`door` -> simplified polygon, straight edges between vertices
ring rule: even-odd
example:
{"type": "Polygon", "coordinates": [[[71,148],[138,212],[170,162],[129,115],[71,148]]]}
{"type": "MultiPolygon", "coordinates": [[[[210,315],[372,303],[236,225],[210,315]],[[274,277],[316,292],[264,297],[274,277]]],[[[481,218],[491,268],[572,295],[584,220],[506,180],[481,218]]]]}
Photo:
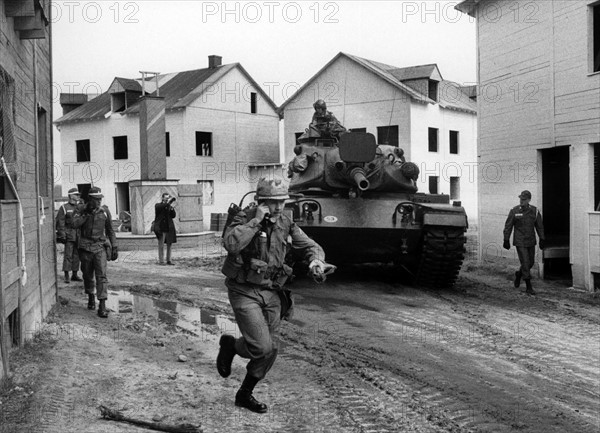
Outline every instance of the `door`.
{"type": "Polygon", "coordinates": [[[179,233],[194,233],[201,232],[203,228],[202,185],[198,184],[180,184],[178,187],[178,205],[179,233]]]}

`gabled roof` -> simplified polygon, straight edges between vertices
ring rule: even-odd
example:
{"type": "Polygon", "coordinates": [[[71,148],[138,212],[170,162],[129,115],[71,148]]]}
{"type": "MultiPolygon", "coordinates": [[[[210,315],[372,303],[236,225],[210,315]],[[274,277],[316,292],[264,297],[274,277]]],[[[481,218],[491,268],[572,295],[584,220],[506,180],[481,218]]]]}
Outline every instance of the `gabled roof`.
{"type": "Polygon", "coordinates": [[[111,93],[126,91],[130,91],[141,92],[142,90],[141,84],[137,81],[133,79],[124,78],[120,77],[115,77],[112,84],[109,87],[108,92],[111,93]]]}
{"type": "Polygon", "coordinates": [[[454,6],[456,7],[454,8],[473,17],[475,17],[475,10],[479,4],[479,3],[483,1],[484,0],[465,0],[454,6]]]}
{"type": "MultiPolygon", "coordinates": [[[[158,77],[159,83],[159,95],[165,98],[165,110],[174,110],[184,108],[201,96],[212,84],[234,69],[239,69],[253,85],[268,104],[276,111],[278,107],[239,63],[235,63],[212,68],[207,68],[168,74],[163,74],[158,77]]],[[[54,123],[58,125],[72,121],[89,120],[104,118],[111,110],[111,96],[109,90],[93,100],[84,104],[56,120],[54,123]]],[[[139,81],[128,79],[114,78],[111,88],[116,85],[131,90],[142,90],[139,81]],[[136,89],[133,83],[137,85],[136,89]]],[[[126,115],[139,113],[139,104],[135,103],[119,114],[126,115]]],[[[145,85],[149,95],[156,96],[154,81],[150,80],[145,85]]]]}
{"type": "MultiPolygon", "coordinates": [[[[454,91],[454,86],[461,93],[460,86],[443,79],[436,64],[423,65],[401,68],[352,55],[346,53],[340,52],[301,87],[287,100],[279,107],[279,112],[281,116],[284,109],[290,101],[294,100],[303,90],[310,86],[313,81],[324,71],[342,56],[362,66],[389,83],[409,96],[416,102],[427,103],[436,103],[432,99],[402,82],[422,78],[441,79],[440,84],[440,89],[443,85],[448,86],[454,91]]],[[[462,98],[456,96],[456,92],[449,97],[445,97],[440,90],[440,105],[445,108],[453,108],[458,110],[462,110],[475,113],[476,105],[472,103],[466,95],[462,98]]]]}

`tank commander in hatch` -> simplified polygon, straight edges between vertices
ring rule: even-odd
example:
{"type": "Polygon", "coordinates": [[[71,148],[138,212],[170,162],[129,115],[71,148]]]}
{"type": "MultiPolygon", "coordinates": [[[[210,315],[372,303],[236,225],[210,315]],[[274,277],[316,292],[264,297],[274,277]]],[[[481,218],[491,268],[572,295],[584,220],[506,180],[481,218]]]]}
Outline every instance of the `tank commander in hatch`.
{"type": "Polygon", "coordinates": [[[319,98],[313,105],[315,111],[313,115],[312,120],[309,126],[309,134],[311,137],[332,138],[339,139],[340,134],[345,133],[346,129],[337,119],[332,112],[328,111],[325,101],[319,98]]]}

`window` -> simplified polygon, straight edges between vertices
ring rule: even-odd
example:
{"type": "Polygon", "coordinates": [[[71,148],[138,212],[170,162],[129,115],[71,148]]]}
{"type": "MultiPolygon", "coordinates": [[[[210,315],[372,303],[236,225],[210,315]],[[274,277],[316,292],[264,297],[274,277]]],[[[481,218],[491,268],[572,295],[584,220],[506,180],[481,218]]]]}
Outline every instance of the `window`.
{"type": "Polygon", "coordinates": [[[363,128],[353,128],[349,129],[349,131],[354,132],[366,133],[367,132],[367,128],[365,127],[361,127],[363,128]]]}
{"type": "Polygon", "coordinates": [[[591,6],[591,19],[592,21],[591,26],[592,28],[593,40],[590,41],[592,46],[591,60],[592,66],[592,72],[600,72],[600,3],[596,3],[595,5],[591,6]]]}
{"type": "Polygon", "coordinates": [[[195,135],[196,141],[196,155],[201,156],[212,156],[212,133],[208,132],[196,131],[195,135]]]}
{"type": "MultiPolygon", "coordinates": [[[[14,163],[16,158],[16,148],[13,134],[14,104],[14,81],[0,66],[0,156],[4,157],[9,173],[12,171],[10,166],[14,167],[14,163]]],[[[4,172],[4,167],[0,167],[0,199],[9,199],[14,197],[7,178],[7,173],[4,172]]]]}
{"type": "Polygon", "coordinates": [[[460,200],[460,177],[450,177],[450,199],[453,200],[460,200]]]}
{"type": "Polygon", "coordinates": [[[430,176],[429,179],[429,190],[430,194],[438,194],[438,185],[439,179],[438,181],[438,176],[430,176]]]}
{"type": "Polygon", "coordinates": [[[122,159],[128,159],[128,147],[127,136],[116,136],[118,137],[113,137],[114,157],[115,160],[122,159]]]}
{"type": "Polygon", "coordinates": [[[449,142],[450,144],[449,149],[449,153],[452,154],[458,154],[459,146],[459,132],[457,131],[452,131],[452,129],[449,133],[449,142]]]}
{"type": "Polygon", "coordinates": [[[208,206],[214,204],[214,184],[212,180],[198,180],[197,183],[202,185],[203,206],[208,206]]]}
{"type": "Polygon", "coordinates": [[[40,107],[37,114],[38,130],[38,162],[39,192],[42,197],[50,197],[49,187],[52,183],[50,177],[52,174],[52,170],[50,170],[48,153],[49,153],[48,138],[47,111],[40,107]]]}
{"type": "Polygon", "coordinates": [[[257,113],[257,95],[255,92],[251,92],[250,96],[251,98],[250,102],[251,108],[251,113],[253,114],[257,113]]]}
{"type": "Polygon", "coordinates": [[[301,132],[296,132],[295,134],[294,132],[296,145],[298,142],[298,138],[305,133],[301,132]]]}
{"type": "Polygon", "coordinates": [[[394,146],[398,147],[398,128],[397,124],[392,126],[387,126],[377,127],[377,136],[378,144],[385,144],[394,146]]]}
{"type": "Polygon", "coordinates": [[[428,97],[433,100],[437,102],[438,100],[438,82],[433,80],[428,80],[428,97]]]}
{"type": "Polygon", "coordinates": [[[168,132],[166,132],[165,140],[166,150],[166,156],[169,157],[170,157],[170,133],[168,132]]]}
{"type": "Polygon", "coordinates": [[[429,152],[438,152],[438,129],[436,128],[428,128],[428,144],[429,142],[428,148],[429,152]]]}
{"type": "Polygon", "coordinates": [[[90,142],[89,138],[84,140],[76,140],[76,154],[77,162],[86,162],[90,161],[90,142]]]}
{"type": "Polygon", "coordinates": [[[113,93],[111,96],[111,111],[114,112],[120,112],[125,110],[126,108],[126,97],[125,92],[121,92],[117,93],[113,93]]]}

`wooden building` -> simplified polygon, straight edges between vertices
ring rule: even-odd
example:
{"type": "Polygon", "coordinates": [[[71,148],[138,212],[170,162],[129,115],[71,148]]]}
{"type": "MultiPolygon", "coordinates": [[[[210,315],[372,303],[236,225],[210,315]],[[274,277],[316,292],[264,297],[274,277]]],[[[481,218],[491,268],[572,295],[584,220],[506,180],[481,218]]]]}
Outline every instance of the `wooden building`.
{"type": "Polygon", "coordinates": [[[26,338],[32,337],[56,300],[57,295],[52,169],[51,31],[49,1],[31,0],[10,1],[2,0],[0,4],[0,154],[3,162],[0,174],[0,304],[0,378],[8,373],[8,359],[11,347],[20,345],[26,338]]]}
{"type": "MultiPolygon", "coordinates": [[[[69,99],[69,111],[55,122],[60,131],[62,164],[72,168],[73,181],[84,195],[92,182],[103,189],[105,203],[116,216],[122,211],[134,212],[136,180],[145,179],[143,162],[148,154],[140,127],[144,120],[140,113],[142,93],[151,98],[162,98],[162,119],[159,123],[163,131],[156,149],[149,154],[156,159],[160,153],[161,178],[174,181],[161,187],[171,193],[175,185],[197,186],[199,190],[195,209],[202,208],[200,216],[201,230],[210,229],[211,215],[224,213],[231,202],[238,202],[242,195],[255,188],[257,172],[266,171],[257,167],[276,166],[280,163],[279,146],[279,119],[275,104],[239,63],[222,64],[220,56],[211,55],[208,59],[208,67],[189,71],[160,74],[150,79],[115,78],[106,91],[89,101],[83,100],[75,109],[76,99],[69,99]]],[[[175,222],[179,232],[190,233],[197,229],[184,227],[182,218],[187,220],[196,219],[190,208],[186,215],[180,215],[175,222]]],[[[140,222],[144,227],[139,232],[148,233],[153,215],[140,222]]],[[[153,212],[155,202],[148,200],[146,205],[153,212]]],[[[64,183],[63,194],[73,185],[64,183]]],[[[160,202],[160,191],[155,189],[156,200],[160,202]]],[[[188,192],[188,202],[194,197],[188,192]]]]}
{"type": "Polygon", "coordinates": [[[502,250],[502,230],[509,209],[518,204],[517,195],[523,190],[530,190],[533,196],[532,203],[540,208],[545,221],[546,249],[538,253],[537,262],[542,275],[563,266],[571,273],[573,286],[593,290],[600,285],[600,168],[600,2],[596,0],[574,1],[567,0],[539,1],[522,3],[491,0],[466,0],[457,5],[457,9],[476,18],[477,25],[479,156],[480,181],[479,190],[480,257],[514,255],[514,248],[508,253],[502,250]]]}
{"type": "Polygon", "coordinates": [[[351,130],[373,133],[379,145],[385,143],[401,147],[404,151],[407,160],[418,164],[421,173],[417,183],[420,192],[448,194],[452,200],[460,200],[472,222],[477,219],[476,144],[477,125],[476,120],[476,102],[468,95],[470,90],[443,78],[436,64],[401,67],[389,65],[340,52],[324,66],[278,109],[284,120],[285,161],[292,160],[296,138],[304,132],[311,120],[314,112],[313,104],[318,98],[326,101],[327,107],[346,128],[351,130]]]}

